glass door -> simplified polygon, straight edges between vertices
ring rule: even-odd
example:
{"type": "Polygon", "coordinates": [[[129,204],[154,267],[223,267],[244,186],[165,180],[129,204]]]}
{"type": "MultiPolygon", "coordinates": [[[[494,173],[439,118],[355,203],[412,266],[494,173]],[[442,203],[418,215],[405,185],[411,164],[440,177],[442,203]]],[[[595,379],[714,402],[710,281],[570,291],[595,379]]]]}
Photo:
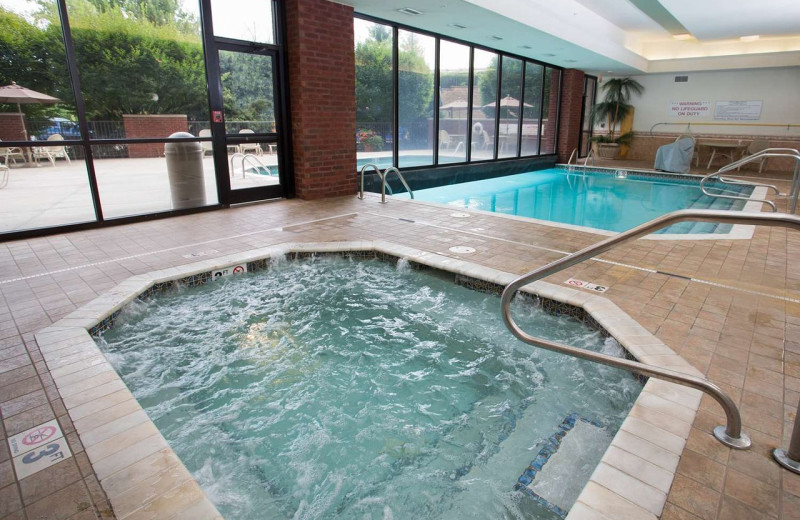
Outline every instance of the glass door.
{"type": "Polygon", "coordinates": [[[283,197],[291,194],[291,173],[286,165],[282,134],[286,117],[281,100],[281,82],[282,52],[274,20],[278,19],[278,4],[272,0],[241,0],[234,2],[219,0],[200,0],[206,8],[204,18],[212,129],[211,137],[221,203],[230,204],[283,197]]]}
{"type": "Polygon", "coordinates": [[[216,153],[225,154],[233,202],[282,197],[278,126],[276,117],[275,74],[275,56],[271,51],[248,48],[243,51],[233,45],[219,45],[218,50],[220,78],[222,86],[224,133],[224,150],[217,148],[216,153]]]}

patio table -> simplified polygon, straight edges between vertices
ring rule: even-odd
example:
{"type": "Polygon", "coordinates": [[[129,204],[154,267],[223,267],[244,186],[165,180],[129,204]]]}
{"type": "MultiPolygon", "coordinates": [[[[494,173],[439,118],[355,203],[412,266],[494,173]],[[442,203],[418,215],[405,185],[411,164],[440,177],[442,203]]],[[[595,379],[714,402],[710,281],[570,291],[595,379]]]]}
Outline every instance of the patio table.
{"type": "Polygon", "coordinates": [[[713,161],[715,157],[727,157],[732,162],[736,160],[734,157],[741,154],[737,153],[738,152],[746,147],[740,143],[726,142],[699,142],[697,146],[710,148],[711,152],[707,168],[710,169],[713,161]]]}

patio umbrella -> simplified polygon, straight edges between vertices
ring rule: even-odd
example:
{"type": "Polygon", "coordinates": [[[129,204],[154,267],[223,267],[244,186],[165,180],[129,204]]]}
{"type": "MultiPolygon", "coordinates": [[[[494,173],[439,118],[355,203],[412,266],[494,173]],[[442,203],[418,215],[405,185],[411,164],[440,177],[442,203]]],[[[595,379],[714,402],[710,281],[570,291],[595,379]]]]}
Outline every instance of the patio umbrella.
{"type": "Polygon", "coordinates": [[[57,98],[29,89],[12,82],[10,85],[0,87],[0,103],[13,103],[17,104],[22,121],[24,140],[27,141],[28,137],[25,127],[24,114],[22,115],[21,104],[54,104],[62,101],[57,98]]]}

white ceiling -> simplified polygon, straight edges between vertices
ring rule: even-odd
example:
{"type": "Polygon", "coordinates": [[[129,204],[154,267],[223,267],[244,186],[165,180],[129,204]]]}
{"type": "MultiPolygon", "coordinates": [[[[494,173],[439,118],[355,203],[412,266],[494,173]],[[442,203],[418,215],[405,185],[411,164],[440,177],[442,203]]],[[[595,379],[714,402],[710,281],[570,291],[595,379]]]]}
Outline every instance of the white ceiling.
{"type": "Polygon", "coordinates": [[[554,64],[601,74],[627,74],[764,67],[800,66],[800,0],[524,0],[336,0],[341,3],[353,6],[357,12],[554,64]],[[687,41],[673,38],[675,25],[684,27],[691,36],[687,41]],[[424,13],[414,16],[399,12],[406,6],[424,13]],[[740,41],[741,36],[760,35],[756,41],[740,41]],[[664,17],[673,21],[671,35],[664,17]],[[465,25],[466,29],[456,28],[453,24],[465,25]]]}

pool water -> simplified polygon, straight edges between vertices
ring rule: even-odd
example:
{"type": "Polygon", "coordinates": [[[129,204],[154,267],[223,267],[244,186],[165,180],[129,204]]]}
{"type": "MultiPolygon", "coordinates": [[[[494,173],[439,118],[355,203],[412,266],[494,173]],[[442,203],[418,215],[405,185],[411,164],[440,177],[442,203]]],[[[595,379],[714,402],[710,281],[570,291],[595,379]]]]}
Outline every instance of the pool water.
{"type": "MultiPolygon", "coordinates": [[[[326,257],[307,261],[281,261],[265,272],[240,275],[195,288],[181,289],[126,307],[116,324],[97,340],[132,392],[226,519],[438,519],[487,518],[555,519],[559,517],[514,488],[518,478],[565,417],[572,411],[599,423],[606,433],[595,438],[602,454],[641,390],[641,383],[629,373],[536,349],[514,339],[501,322],[498,297],[460,287],[436,273],[420,272],[374,260],[360,261],[326,257]]],[[[515,316],[525,327],[551,339],[622,356],[620,346],[576,321],[547,314],[529,303],[515,303],[515,316]]],[[[581,487],[586,483],[577,479],[569,485],[581,487]]]]}
{"type": "MultiPolygon", "coordinates": [[[[455,207],[482,210],[617,232],[622,232],[672,211],[689,208],[700,209],[741,210],[746,201],[709,197],[702,193],[698,181],[646,176],[627,172],[624,178],[608,173],[583,172],[570,173],[566,170],[556,168],[414,191],[414,199],[451,205],[455,207]]],[[[683,222],[664,229],[658,233],[729,233],[731,224],[683,222]]],[[[752,187],[725,185],[726,194],[748,196],[752,193],[752,187]]],[[[400,197],[409,197],[404,192],[400,197]]]]}

